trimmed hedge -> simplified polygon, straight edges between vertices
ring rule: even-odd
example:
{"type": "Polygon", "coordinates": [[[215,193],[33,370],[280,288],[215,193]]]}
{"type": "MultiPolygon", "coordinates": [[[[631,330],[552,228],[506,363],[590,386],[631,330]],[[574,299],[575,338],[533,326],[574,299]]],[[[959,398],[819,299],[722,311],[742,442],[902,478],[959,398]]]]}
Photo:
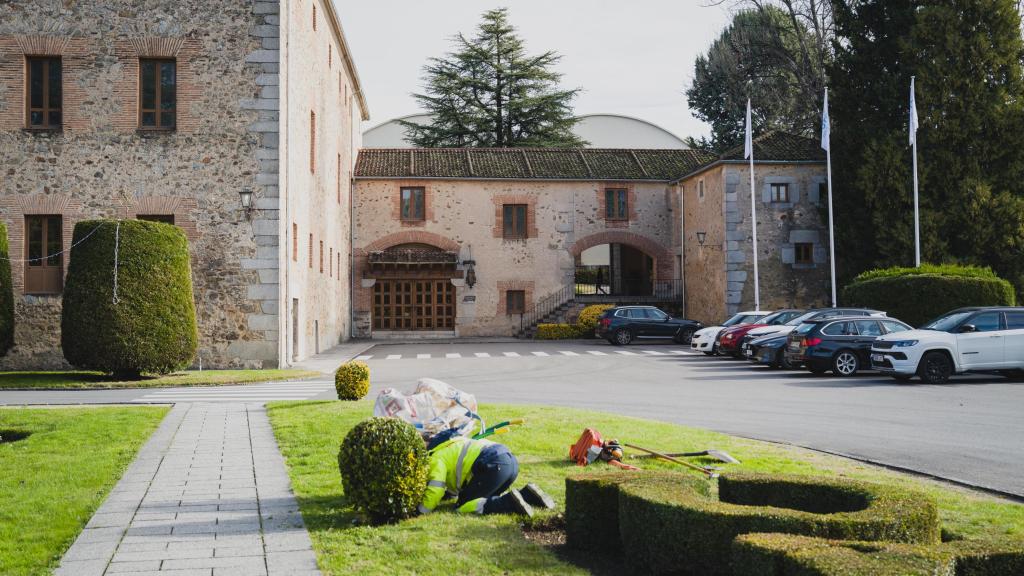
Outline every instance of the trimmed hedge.
{"type": "Polygon", "coordinates": [[[14,329],[15,323],[14,300],[11,272],[8,237],[6,225],[0,222],[0,357],[6,354],[14,344],[14,329]]]}
{"type": "Polygon", "coordinates": [[[360,400],[368,394],[370,385],[370,372],[367,364],[360,361],[351,361],[342,365],[336,370],[335,377],[336,391],[340,400],[346,400],[351,401],[360,400]]]}
{"type": "Polygon", "coordinates": [[[541,340],[551,340],[574,339],[579,337],[580,333],[575,325],[567,324],[540,324],[537,326],[536,339],[541,340]]]}
{"type": "Polygon", "coordinates": [[[359,423],[348,432],[337,455],[346,501],[367,520],[373,523],[393,522],[413,515],[424,496],[428,474],[428,458],[424,442],[411,424],[396,418],[372,417],[359,423]]]}
{"type": "Polygon", "coordinates": [[[612,304],[598,304],[586,306],[577,317],[576,327],[583,337],[593,337],[594,333],[599,317],[605,311],[616,306],[612,304]]]}
{"type": "Polygon", "coordinates": [[[118,304],[113,303],[115,235],[118,222],[114,220],[90,220],[77,223],[74,230],[72,251],[63,296],[62,327],[61,339],[64,356],[75,367],[117,374],[126,377],[136,377],[142,373],[165,374],[187,367],[196,355],[198,336],[193,296],[188,242],[180,228],[169,224],[132,220],[119,221],[118,304]]]}
{"type": "Polygon", "coordinates": [[[656,573],[729,574],[728,559],[733,539],[738,535],[756,532],[779,532],[848,540],[880,540],[932,544],[939,542],[939,524],[936,504],[926,496],[894,487],[845,480],[782,475],[731,474],[719,479],[719,499],[710,498],[693,490],[643,483],[627,483],[620,486],[619,514],[622,545],[630,562],[656,573]],[[787,507],[796,505],[804,510],[787,507]]]}
{"type": "Polygon", "coordinates": [[[663,485],[672,488],[692,490],[705,495],[711,494],[709,482],[694,476],[671,472],[645,471],[627,471],[612,469],[605,471],[578,474],[566,477],[566,492],[565,517],[567,545],[576,549],[593,551],[618,552],[622,549],[619,525],[619,488],[626,483],[639,482],[647,484],[663,485]]]}
{"type": "Polygon", "coordinates": [[[908,268],[896,268],[864,272],[843,289],[843,300],[845,305],[870,307],[888,312],[889,316],[903,320],[915,326],[919,326],[951,310],[966,306],[1014,306],[1016,299],[1012,283],[997,277],[990,269],[945,265],[941,266],[925,266],[920,269],[908,268]]]}
{"type": "Polygon", "coordinates": [[[733,541],[731,563],[734,574],[757,576],[998,576],[1024,573],[1024,542],[998,542],[960,541],[936,545],[831,540],[788,534],[762,534],[743,534],[733,541]]]}

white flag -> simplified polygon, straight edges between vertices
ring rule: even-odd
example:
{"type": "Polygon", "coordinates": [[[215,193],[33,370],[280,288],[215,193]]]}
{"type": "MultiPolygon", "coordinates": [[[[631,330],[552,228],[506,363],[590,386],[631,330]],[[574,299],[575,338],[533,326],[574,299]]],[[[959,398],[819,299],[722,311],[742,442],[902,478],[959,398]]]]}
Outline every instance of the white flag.
{"type": "Polygon", "coordinates": [[[915,89],[915,78],[912,75],[910,93],[910,105],[909,128],[909,142],[911,146],[916,145],[916,134],[919,125],[918,116],[916,108],[915,89]]]}
{"type": "Polygon", "coordinates": [[[828,90],[826,87],[825,91],[823,108],[821,136],[821,148],[827,151],[830,151],[830,123],[828,101],[828,90]]]}
{"type": "Polygon", "coordinates": [[[751,108],[751,102],[749,98],[748,99],[746,114],[746,127],[745,138],[744,159],[751,158],[753,153],[752,144],[752,131],[751,108]]]}

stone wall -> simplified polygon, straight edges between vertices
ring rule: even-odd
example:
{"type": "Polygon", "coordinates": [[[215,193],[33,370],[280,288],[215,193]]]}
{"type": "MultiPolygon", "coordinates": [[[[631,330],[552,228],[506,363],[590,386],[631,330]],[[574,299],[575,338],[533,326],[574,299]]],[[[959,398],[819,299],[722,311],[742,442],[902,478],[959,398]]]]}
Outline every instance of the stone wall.
{"type": "Polygon", "coordinates": [[[712,325],[723,321],[727,315],[725,294],[729,275],[735,280],[746,277],[744,272],[726,273],[725,252],[728,244],[724,211],[725,203],[722,167],[716,167],[680,182],[677,186],[683,195],[684,207],[684,270],[686,309],[687,317],[712,325]],[[703,246],[699,241],[698,232],[702,232],[704,236],[703,246]],[[703,181],[703,197],[699,194],[703,181]]]}
{"type": "Polygon", "coordinates": [[[358,179],[355,188],[355,273],[357,278],[355,312],[365,327],[370,309],[373,280],[365,280],[366,253],[400,244],[421,243],[459,251],[460,260],[475,259],[477,284],[472,288],[456,279],[456,331],[460,336],[509,335],[519,326],[519,316],[504,314],[504,290],[521,289],[527,293],[526,309],[572,282],[576,258],[586,248],[607,243],[622,243],[638,248],[654,258],[655,278],[669,280],[678,276],[671,250],[672,230],[678,220],[665,184],[560,181],[387,180],[358,179]],[[415,226],[403,225],[396,214],[395,203],[401,186],[424,186],[429,218],[415,226]],[[506,240],[501,237],[500,214],[503,201],[529,205],[527,240],[506,240]],[[630,191],[632,219],[628,222],[606,221],[602,207],[605,187],[627,187],[630,191]]]}
{"type": "MultiPolygon", "coordinates": [[[[251,324],[250,317],[268,312],[262,298],[252,299],[251,287],[260,284],[260,272],[250,264],[261,259],[258,221],[249,222],[240,210],[239,191],[246,187],[268,195],[266,175],[272,168],[266,133],[251,129],[256,123],[275,121],[277,111],[255,104],[264,91],[256,81],[275,69],[276,63],[251,59],[266,43],[260,31],[274,24],[269,8],[277,3],[236,0],[213,3],[197,0],[143,3],[126,0],[79,0],[75,2],[13,1],[0,3],[0,213],[11,232],[11,254],[24,255],[24,215],[44,212],[63,215],[65,249],[75,221],[95,217],[125,218],[151,210],[164,210],[183,226],[190,237],[203,366],[257,367],[275,363],[277,357],[231,346],[236,342],[267,342],[275,331],[251,324]],[[178,71],[178,130],[164,133],[137,132],[138,58],[148,56],[176,58],[178,71]],[[63,65],[64,127],[60,132],[24,131],[25,54],[61,56],[63,65]]],[[[59,348],[60,296],[27,296],[20,281],[24,264],[15,263],[17,314],[16,346],[1,363],[4,368],[54,368],[64,364],[59,348]]]]}

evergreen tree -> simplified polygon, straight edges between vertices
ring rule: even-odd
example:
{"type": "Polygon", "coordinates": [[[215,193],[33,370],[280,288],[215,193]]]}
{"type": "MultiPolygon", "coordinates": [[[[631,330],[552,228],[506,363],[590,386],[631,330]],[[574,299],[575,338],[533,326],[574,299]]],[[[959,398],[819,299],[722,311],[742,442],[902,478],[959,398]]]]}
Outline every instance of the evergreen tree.
{"type": "Polygon", "coordinates": [[[1024,121],[1020,18],[1013,0],[865,0],[836,3],[836,61],[830,70],[837,253],[840,274],[844,279],[873,266],[906,265],[914,262],[912,162],[908,139],[909,78],[916,75],[916,100],[920,123],[918,134],[922,259],[933,262],[963,262],[990,266],[1024,290],[1024,195],[1024,148],[1021,144],[1024,121]]]}
{"type": "Polygon", "coordinates": [[[562,75],[550,69],[560,60],[560,56],[551,51],[536,55],[528,55],[524,44],[508,21],[506,8],[485,12],[475,37],[468,39],[460,33],[454,40],[457,49],[442,58],[432,58],[425,68],[425,93],[413,95],[432,116],[432,122],[426,126],[402,121],[408,137],[415,145],[423,147],[578,147],[586,144],[572,133],[576,121],[570,105],[580,89],[564,90],[557,86],[562,75]]]}
{"type": "Polygon", "coordinates": [[[713,43],[706,54],[697,57],[693,83],[686,93],[689,106],[696,117],[709,123],[712,129],[710,138],[688,139],[691,147],[721,151],[742,143],[744,137],[746,104],[748,96],[753,100],[753,122],[755,135],[770,130],[780,130],[792,133],[810,135],[814,133],[819,123],[819,111],[816,97],[824,83],[824,72],[820,61],[804,56],[804,51],[815,43],[815,39],[805,25],[774,6],[766,5],[738,11],[731,23],[713,43]]]}

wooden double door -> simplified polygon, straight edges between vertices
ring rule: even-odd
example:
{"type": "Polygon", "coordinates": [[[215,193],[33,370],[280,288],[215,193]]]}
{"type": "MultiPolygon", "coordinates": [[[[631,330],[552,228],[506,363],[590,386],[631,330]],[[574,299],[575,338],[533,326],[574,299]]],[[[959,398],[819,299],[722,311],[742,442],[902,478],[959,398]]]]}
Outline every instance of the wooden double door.
{"type": "Polygon", "coordinates": [[[449,279],[378,279],[374,285],[373,304],[373,328],[377,330],[401,330],[446,331],[454,330],[456,309],[455,300],[455,289],[449,279]]]}

